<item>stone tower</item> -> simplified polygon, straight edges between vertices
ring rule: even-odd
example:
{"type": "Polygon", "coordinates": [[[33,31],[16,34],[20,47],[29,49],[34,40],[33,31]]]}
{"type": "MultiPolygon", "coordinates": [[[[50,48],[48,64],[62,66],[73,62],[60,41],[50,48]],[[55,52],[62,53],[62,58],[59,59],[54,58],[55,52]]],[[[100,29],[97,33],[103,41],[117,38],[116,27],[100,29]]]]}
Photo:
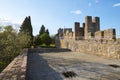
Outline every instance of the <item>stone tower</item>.
{"type": "Polygon", "coordinates": [[[83,39],[84,34],[84,30],[81,26],[80,28],[80,23],[79,22],[75,22],[74,25],[74,36],[75,40],[83,39]]]}
{"type": "Polygon", "coordinates": [[[74,36],[75,40],[79,39],[80,34],[79,31],[80,27],[80,23],[79,22],[75,22],[74,25],[74,36]]]}
{"type": "Polygon", "coordinates": [[[62,38],[63,36],[63,29],[61,28],[58,29],[58,34],[59,38],[62,38]]]}
{"type": "Polygon", "coordinates": [[[84,33],[85,37],[84,35],[85,39],[86,39],[90,38],[89,37],[88,33],[91,32],[92,24],[92,17],[90,16],[86,16],[85,19],[85,24],[84,33]]]}
{"type": "Polygon", "coordinates": [[[99,17],[94,17],[92,21],[93,24],[96,29],[96,31],[100,31],[100,21],[99,17]]]}
{"type": "Polygon", "coordinates": [[[99,17],[95,17],[92,21],[92,17],[90,16],[86,16],[85,21],[84,35],[84,38],[87,39],[93,38],[95,34],[95,32],[100,30],[100,21],[99,17]]]}

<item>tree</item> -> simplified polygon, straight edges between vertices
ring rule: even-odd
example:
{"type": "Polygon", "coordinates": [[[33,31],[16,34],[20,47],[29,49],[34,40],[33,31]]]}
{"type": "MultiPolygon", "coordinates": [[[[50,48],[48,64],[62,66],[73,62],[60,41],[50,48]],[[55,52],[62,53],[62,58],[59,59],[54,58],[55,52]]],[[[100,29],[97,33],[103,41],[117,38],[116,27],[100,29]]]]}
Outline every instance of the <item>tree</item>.
{"type": "Polygon", "coordinates": [[[53,44],[55,44],[55,41],[56,35],[51,35],[52,43],[53,44]]]}
{"type": "Polygon", "coordinates": [[[30,36],[22,32],[18,34],[16,30],[12,28],[14,27],[11,26],[7,26],[2,29],[0,29],[0,73],[9,63],[10,62],[18,55],[20,54],[20,53],[23,49],[23,48],[27,47],[29,42],[30,42],[30,36]]]}
{"type": "Polygon", "coordinates": [[[39,35],[37,35],[34,39],[34,45],[37,46],[41,45],[42,44],[41,39],[39,35]]]}
{"type": "Polygon", "coordinates": [[[40,31],[39,30],[39,35],[43,35],[41,34],[45,33],[45,29],[44,25],[42,25],[40,31]]]}
{"type": "Polygon", "coordinates": [[[29,48],[32,44],[33,46],[33,34],[32,33],[33,31],[31,23],[31,19],[29,15],[28,17],[26,17],[22,24],[20,28],[20,32],[24,33],[25,34],[26,34],[31,37],[31,40],[29,44],[31,45],[29,46],[28,46],[29,48]]]}
{"type": "Polygon", "coordinates": [[[52,41],[50,36],[48,34],[44,33],[40,36],[41,40],[41,41],[43,44],[50,45],[52,41]]]}
{"type": "Polygon", "coordinates": [[[45,33],[49,35],[49,31],[50,30],[46,29],[45,33]]]}
{"type": "Polygon", "coordinates": [[[33,33],[33,31],[31,23],[31,19],[29,15],[28,17],[26,17],[22,24],[20,28],[20,32],[23,32],[31,36],[32,38],[33,36],[32,31],[33,33]]]}

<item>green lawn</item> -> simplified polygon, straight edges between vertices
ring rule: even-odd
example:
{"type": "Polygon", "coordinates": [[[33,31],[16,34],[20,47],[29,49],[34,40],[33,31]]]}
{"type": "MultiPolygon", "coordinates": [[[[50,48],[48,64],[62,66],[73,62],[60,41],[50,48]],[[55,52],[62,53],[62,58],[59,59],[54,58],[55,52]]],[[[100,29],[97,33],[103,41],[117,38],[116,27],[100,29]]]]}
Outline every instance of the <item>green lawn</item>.
{"type": "Polygon", "coordinates": [[[41,45],[40,46],[40,47],[45,48],[55,48],[56,47],[55,44],[53,44],[47,45],[43,44],[41,45]]]}

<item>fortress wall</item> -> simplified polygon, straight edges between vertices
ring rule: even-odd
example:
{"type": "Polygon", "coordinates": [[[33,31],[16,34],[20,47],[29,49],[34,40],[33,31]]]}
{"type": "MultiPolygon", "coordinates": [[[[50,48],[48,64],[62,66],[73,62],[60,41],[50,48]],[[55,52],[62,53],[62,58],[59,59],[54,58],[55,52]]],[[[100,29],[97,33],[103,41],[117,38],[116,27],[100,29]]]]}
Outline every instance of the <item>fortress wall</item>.
{"type": "Polygon", "coordinates": [[[109,30],[104,30],[104,39],[111,40],[115,40],[116,38],[116,34],[115,29],[107,29],[109,30]]]}
{"type": "Polygon", "coordinates": [[[104,32],[102,31],[99,31],[95,32],[95,39],[99,40],[103,39],[104,35],[104,32]]]}
{"type": "Polygon", "coordinates": [[[100,18],[98,17],[94,17],[96,18],[93,18],[92,22],[96,25],[94,26],[96,30],[94,31],[100,31],[100,18]]]}
{"type": "Polygon", "coordinates": [[[25,80],[26,76],[26,71],[27,67],[26,69],[27,65],[27,57],[28,49],[24,49],[23,52],[12,61],[0,74],[0,80],[25,80]]]}
{"type": "Polygon", "coordinates": [[[102,42],[98,42],[94,40],[88,41],[90,40],[79,40],[65,39],[61,39],[63,40],[59,40],[59,45],[56,47],[71,49],[73,51],[83,53],[92,54],[105,57],[106,58],[113,58],[120,59],[120,41],[112,42],[108,42],[106,43],[102,42]]]}
{"type": "Polygon", "coordinates": [[[91,16],[86,16],[85,19],[85,23],[82,24],[82,27],[80,27],[80,23],[79,22],[75,22],[74,26],[73,39],[71,35],[71,38],[67,38],[70,36],[68,35],[67,35],[68,37],[60,39],[58,38],[57,42],[56,43],[57,47],[63,48],[67,48],[73,50],[71,51],[75,51],[85,53],[93,54],[103,56],[110,58],[120,58],[120,41],[116,40],[116,33],[115,29],[110,29],[102,31],[100,31],[100,18],[98,17],[94,17],[93,20],[91,16]]]}

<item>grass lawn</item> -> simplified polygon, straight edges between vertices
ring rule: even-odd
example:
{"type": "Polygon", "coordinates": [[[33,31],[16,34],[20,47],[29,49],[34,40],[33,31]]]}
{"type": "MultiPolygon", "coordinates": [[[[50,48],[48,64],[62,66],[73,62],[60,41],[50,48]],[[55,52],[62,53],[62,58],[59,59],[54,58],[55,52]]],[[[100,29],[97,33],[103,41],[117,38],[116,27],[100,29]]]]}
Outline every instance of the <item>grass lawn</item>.
{"type": "Polygon", "coordinates": [[[47,44],[44,44],[40,45],[40,47],[45,48],[56,48],[55,44],[45,45],[47,44]]]}

